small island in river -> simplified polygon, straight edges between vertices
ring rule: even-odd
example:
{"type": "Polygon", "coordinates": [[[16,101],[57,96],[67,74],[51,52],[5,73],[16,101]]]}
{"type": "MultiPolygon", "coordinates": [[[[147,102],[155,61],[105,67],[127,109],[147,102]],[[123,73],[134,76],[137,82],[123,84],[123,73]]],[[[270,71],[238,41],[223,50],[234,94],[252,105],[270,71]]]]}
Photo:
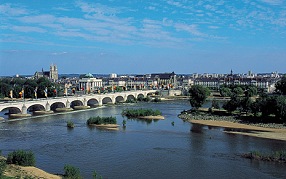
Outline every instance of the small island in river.
{"type": "Polygon", "coordinates": [[[98,127],[99,128],[112,129],[116,129],[120,126],[117,123],[116,118],[111,116],[112,117],[103,117],[97,116],[95,117],[90,117],[87,121],[87,125],[92,126],[98,127]]]}
{"type": "Polygon", "coordinates": [[[164,115],[163,117],[161,111],[157,110],[148,109],[144,109],[140,108],[141,109],[124,109],[122,113],[122,115],[127,117],[129,118],[133,118],[144,119],[151,120],[155,119],[156,120],[160,120],[164,119],[164,115]]]}

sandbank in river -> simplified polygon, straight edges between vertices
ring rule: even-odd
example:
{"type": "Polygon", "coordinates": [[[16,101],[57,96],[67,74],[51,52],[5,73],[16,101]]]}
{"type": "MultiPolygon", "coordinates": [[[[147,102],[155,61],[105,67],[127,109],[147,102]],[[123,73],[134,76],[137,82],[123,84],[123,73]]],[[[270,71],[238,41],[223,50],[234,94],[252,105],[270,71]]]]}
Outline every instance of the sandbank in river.
{"type": "Polygon", "coordinates": [[[191,120],[193,119],[189,120],[188,121],[194,124],[199,124],[209,126],[219,127],[223,127],[227,129],[241,129],[239,130],[226,130],[223,132],[234,134],[238,134],[250,136],[255,137],[265,138],[270,139],[281,140],[286,141],[286,129],[280,129],[261,127],[255,126],[226,121],[206,120],[191,120]]]}

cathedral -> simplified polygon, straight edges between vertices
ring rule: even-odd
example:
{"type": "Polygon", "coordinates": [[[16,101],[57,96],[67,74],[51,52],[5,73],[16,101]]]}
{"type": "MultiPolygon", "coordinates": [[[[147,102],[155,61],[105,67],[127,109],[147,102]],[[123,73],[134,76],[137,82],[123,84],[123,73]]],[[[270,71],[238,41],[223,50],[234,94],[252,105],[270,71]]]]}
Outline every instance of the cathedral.
{"type": "Polygon", "coordinates": [[[51,64],[53,65],[50,65],[50,70],[48,71],[44,71],[43,68],[41,72],[36,71],[34,75],[34,78],[37,79],[42,78],[40,77],[45,77],[49,79],[54,82],[58,80],[58,70],[56,65],[55,64],[51,64]]]}

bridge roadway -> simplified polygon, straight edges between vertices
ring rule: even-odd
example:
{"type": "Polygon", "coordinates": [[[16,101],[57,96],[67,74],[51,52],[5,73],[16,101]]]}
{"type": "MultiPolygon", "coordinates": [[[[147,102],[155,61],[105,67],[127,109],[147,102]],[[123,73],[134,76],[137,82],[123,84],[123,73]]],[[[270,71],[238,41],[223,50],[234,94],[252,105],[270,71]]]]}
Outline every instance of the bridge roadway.
{"type": "Polygon", "coordinates": [[[138,96],[147,97],[148,94],[152,94],[156,92],[156,90],[137,90],[135,91],[129,91],[112,93],[100,94],[94,94],[75,96],[58,97],[43,99],[37,99],[31,100],[13,101],[2,103],[0,103],[0,112],[4,110],[9,110],[9,113],[14,113],[27,114],[28,111],[50,111],[56,108],[70,108],[76,106],[86,106],[97,105],[101,106],[109,103],[115,104],[117,102],[124,102],[129,99],[137,99],[138,96]]]}

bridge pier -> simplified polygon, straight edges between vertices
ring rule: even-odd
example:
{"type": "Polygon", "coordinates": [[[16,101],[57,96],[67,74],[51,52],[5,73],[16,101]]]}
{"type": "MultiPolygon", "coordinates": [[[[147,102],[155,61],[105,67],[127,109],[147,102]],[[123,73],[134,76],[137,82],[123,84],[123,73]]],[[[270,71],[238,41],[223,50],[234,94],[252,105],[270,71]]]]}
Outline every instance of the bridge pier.
{"type": "Polygon", "coordinates": [[[85,97],[83,100],[83,106],[87,106],[87,101],[85,97]]]}
{"type": "Polygon", "coordinates": [[[50,105],[47,101],[46,105],[46,109],[44,110],[49,111],[50,111],[50,105]]]}
{"type": "Polygon", "coordinates": [[[98,104],[99,102],[99,106],[102,106],[103,105],[102,101],[102,97],[99,97],[98,104]]]}
{"type": "Polygon", "coordinates": [[[70,103],[67,99],[66,104],[66,108],[70,108],[70,103]]]}
{"type": "Polygon", "coordinates": [[[26,108],[25,104],[23,104],[21,114],[27,114],[27,106],[26,108]]]}
{"type": "Polygon", "coordinates": [[[113,95],[111,99],[112,99],[112,104],[115,104],[116,103],[116,99],[113,95]]]}

